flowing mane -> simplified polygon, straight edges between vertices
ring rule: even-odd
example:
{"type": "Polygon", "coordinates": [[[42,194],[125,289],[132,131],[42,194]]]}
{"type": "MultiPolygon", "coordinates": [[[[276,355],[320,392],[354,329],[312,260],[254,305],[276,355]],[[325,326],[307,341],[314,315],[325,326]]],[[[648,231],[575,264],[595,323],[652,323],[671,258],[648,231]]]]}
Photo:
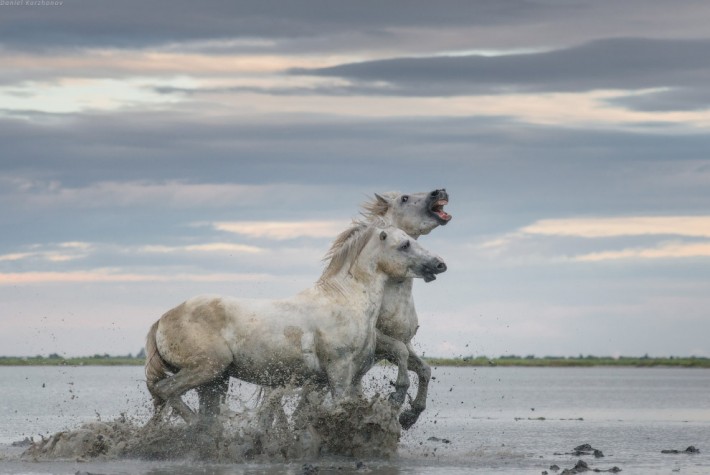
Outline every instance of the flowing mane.
{"type": "Polygon", "coordinates": [[[318,281],[318,285],[323,285],[334,276],[346,265],[352,266],[352,265],[360,254],[377,227],[383,228],[392,224],[389,221],[379,216],[373,216],[370,220],[366,221],[360,220],[353,220],[351,226],[342,232],[336,237],[327,253],[322,260],[328,262],[321,276],[318,281]]]}
{"type": "Polygon", "coordinates": [[[330,248],[322,260],[329,262],[328,263],[317,283],[322,285],[337,274],[346,264],[352,265],[359,254],[367,243],[375,229],[371,223],[357,220],[353,220],[351,226],[339,234],[333,242],[330,248]]]}

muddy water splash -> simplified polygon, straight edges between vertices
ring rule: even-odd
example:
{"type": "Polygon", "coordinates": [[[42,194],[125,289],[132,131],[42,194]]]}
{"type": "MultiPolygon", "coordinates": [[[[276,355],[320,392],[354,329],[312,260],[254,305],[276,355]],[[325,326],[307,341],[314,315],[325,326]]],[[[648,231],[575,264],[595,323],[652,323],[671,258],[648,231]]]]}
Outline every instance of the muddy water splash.
{"type": "Polygon", "coordinates": [[[21,457],[31,460],[139,458],[157,460],[201,460],[217,462],[268,461],[273,462],[315,458],[322,455],[339,455],[361,457],[386,457],[396,452],[401,431],[397,418],[397,410],[387,401],[376,394],[372,399],[350,400],[330,408],[318,403],[304,404],[298,410],[298,415],[287,416],[283,409],[264,406],[258,410],[229,413],[212,420],[205,420],[189,425],[174,420],[146,426],[123,417],[110,422],[95,422],[87,423],[74,430],[60,432],[32,444],[21,457]]]}

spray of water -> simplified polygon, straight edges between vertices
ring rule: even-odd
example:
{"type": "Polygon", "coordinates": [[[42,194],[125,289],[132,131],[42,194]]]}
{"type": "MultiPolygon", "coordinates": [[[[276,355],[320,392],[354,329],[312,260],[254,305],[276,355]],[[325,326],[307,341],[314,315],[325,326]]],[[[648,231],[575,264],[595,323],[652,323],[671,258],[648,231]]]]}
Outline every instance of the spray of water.
{"type": "Polygon", "coordinates": [[[385,399],[377,395],[368,399],[349,400],[338,404],[323,404],[322,397],[311,395],[300,400],[295,410],[287,407],[288,401],[300,397],[294,389],[285,389],[254,409],[232,412],[226,408],[218,418],[205,418],[194,424],[186,424],[173,418],[161,422],[144,424],[124,416],[112,421],[87,423],[74,430],[63,431],[33,443],[23,454],[23,459],[38,460],[135,458],[157,460],[202,460],[216,462],[266,461],[273,462],[312,459],[326,455],[339,455],[357,457],[386,457],[396,452],[401,431],[397,418],[398,411],[385,399]]]}

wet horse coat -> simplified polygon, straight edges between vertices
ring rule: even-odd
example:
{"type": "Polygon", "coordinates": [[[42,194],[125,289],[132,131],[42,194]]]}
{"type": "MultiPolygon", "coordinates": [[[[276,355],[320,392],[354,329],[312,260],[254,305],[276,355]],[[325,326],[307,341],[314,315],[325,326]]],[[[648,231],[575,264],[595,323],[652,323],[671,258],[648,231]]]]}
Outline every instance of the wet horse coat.
{"type": "MultiPolygon", "coordinates": [[[[408,429],[413,425],[425,408],[431,372],[430,367],[414,351],[411,342],[419,327],[418,317],[416,312],[412,293],[413,279],[389,278],[385,285],[383,301],[376,324],[376,348],[375,361],[385,359],[396,365],[398,369],[394,392],[390,394],[390,401],[397,406],[401,406],[404,402],[410,383],[408,370],[414,371],[418,377],[418,390],[410,408],[402,412],[399,419],[402,427],[408,429]]],[[[405,232],[414,239],[430,232],[438,226],[447,224],[451,217],[444,209],[448,202],[448,194],[445,189],[438,189],[430,192],[407,194],[396,192],[376,194],[374,199],[362,205],[366,220],[359,225],[365,227],[368,223],[384,219],[405,232]]],[[[273,407],[279,406],[267,396],[273,407]]]]}
{"type": "Polygon", "coordinates": [[[147,340],[146,380],[158,414],[167,403],[188,422],[196,417],[180,396],[194,387],[200,393],[200,412],[217,412],[220,398],[225,392],[230,376],[261,385],[303,384],[308,381],[328,385],[335,400],[358,395],[360,380],[373,361],[375,346],[375,326],[382,302],[387,279],[432,278],[447,268],[442,260],[425,250],[398,228],[357,224],[339,236],[328,267],[316,285],[289,299],[279,300],[259,300],[204,296],[191,299],[164,314],[150,329],[147,340]]]}

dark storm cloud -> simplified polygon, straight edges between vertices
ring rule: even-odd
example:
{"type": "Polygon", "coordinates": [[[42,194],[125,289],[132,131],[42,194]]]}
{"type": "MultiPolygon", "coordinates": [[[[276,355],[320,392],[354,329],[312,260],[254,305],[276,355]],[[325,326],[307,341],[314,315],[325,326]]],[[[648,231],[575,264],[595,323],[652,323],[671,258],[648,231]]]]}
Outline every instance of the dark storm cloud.
{"type": "Polygon", "coordinates": [[[481,55],[410,58],[400,58],[345,64],[329,68],[292,70],[292,74],[337,77],[354,81],[357,93],[369,92],[373,94],[428,96],[445,96],[471,94],[501,94],[515,92],[582,92],[601,89],[639,89],[668,86],[705,87],[710,81],[710,63],[708,59],[710,39],[688,40],[671,40],[619,38],[595,41],[578,46],[551,51],[490,57],[481,55]]]}
{"type": "MultiPolygon", "coordinates": [[[[385,39],[388,48],[420,52],[453,48],[513,48],[570,44],[611,36],[621,31],[633,36],[678,37],[697,37],[707,31],[707,20],[710,9],[706,2],[651,0],[604,0],[582,1],[528,0],[456,0],[426,1],[370,0],[353,2],[322,0],[189,1],[183,0],[100,2],[88,0],[64,0],[61,6],[49,7],[4,5],[0,14],[0,44],[8,49],[27,50],[55,50],[59,48],[113,47],[135,48],[218,39],[276,39],[277,48],[294,52],[313,51],[356,50],[362,48],[381,49],[385,39]],[[455,39],[448,33],[453,29],[459,30],[455,39]]],[[[263,45],[249,43],[229,47],[241,50],[262,49],[263,45]]],[[[203,45],[202,48],[220,50],[226,46],[203,45]]]]}
{"type": "Polygon", "coordinates": [[[241,183],[279,182],[286,179],[309,184],[322,183],[326,174],[331,183],[347,183],[353,180],[393,179],[405,165],[405,174],[447,172],[445,165],[480,166],[492,159],[488,154],[495,149],[497,156],[522,163],[566,159],[572,150],[578,150],[580,160],[603,161],[604,154],[585,154],[586,150],[602,142],[612,150],[625,151],[626,160],[660,160],[668,150],[677,147],[676,156],[686,150],[691,152],[708,143],[705,136],[687,136],[677,140],[671,137],[608,131],[586,131],[524,124],[505,117],[493,118],[348,119],[332,117],[275,116],[249,121],[222,117],[217,121],[172,113],[115,113],[111,114],[37,115],[31,120],[0,118],[0,140],[3,144],[3,172],[79,186],[108,179],[123,180],[159,179],[168,180],[219,181],[229,176],[238,177],[241,183]],[[194,166],[196,156],[201,162],[199,169],[194,166]]]}
{"type": "Polygon", "coordinates": [[[209,209],[213,219],[274,219],[274,213],[282,212],[281,219],[303,219],[316,213],[331,218],[339,205],[350,213],[366,193],[396,189],[423,190],[444,186],[451,192],[454,215],[457,203],[470,203],[457,226],[475,225],[477,234],[513,228],[538,219],[541,208],[548,217],[585,214],[704,213],[710,204],[707,192],[710,139],[705,135],[644,134],[636,132],[589,130],[522,124],[507,118],[452,118],[351,120],[329,117],[275,116],[249,122],[222,117],[217,121],[174,114],[118,113],[110,115],[79,115],[68,121],[43,116],[32,120],[0,119],[0,140],[3,144],[3,177],[13,179],[0,196],[5,225],[18,231],[6,238],[28,243],[51,228],[58,240],[73,240],[77,230],[94,230],[102,236],[126,232],[126,226],[156,237],[186,221],[201,221],[200,209],[209,209]],[[169,183],[277,185],[268,200],[225,199],[206,190],[196,204],[189,204],[189,188],[169,183]],[[281,185],[312,187],[314,193],[299,199],[281,185]],[[120,205],[123,182],[128,193],[137,193],[139,197],[120,205]],[[64,210],[61,205],[65,196],[73,197],[64,210]],[[318,193],[323,187],[330,187],[325,196],[318,193]],[[331,193],[339,188],[350,192],[331,193]]]}
{"type": "MultiPolygon", "coordinates": [[[[418,175],[435,174],[439,165],[426,154],[404,152],[407,143],[418,144],[429,142],[433,144],[462,140],[469,142],[478,136],[436,120],[347,120],[335,117],[276,116],[253,120],[221,118],[217,121],[177,114],[143,113],[112,113],[114,114],[32,115],[32,120],[0,118],[0,140],[3,144],[3,166],[4,172],[81,186],[101,180],[188,179],[198,182],[237,179],[242,183],[294,182],[319,185],[327,175],[329,183],[347,184],[356,181],[395,183],[399,175],[410,175],[411,169],[400,170],[397,165],[412,159],[418,175]],[[195,168],[197,156],[202,164],[195,168]]],[[[505,117],[467,120],[468,126],[480,129],[480,134],[510,122],[505,117]]]]}
{"type": "Polygon", "coordinates": [[[390,181],[402,166],[408,166],[407,175],[441,170],[446,175],[446,166],[478,167],[502,158],[521,164],[588,162],[592,168],[603,162],[646,163],[665,160],[672,151],[674,159],[706,158],[702,151],[710,147],[710,140],[705,134],[648,134],[618,130],[589,130],[521,123],[506,117],[450,117],[368,119],[348,119],[329,116],[277,115],[251,119],[222,117],[218,120],[175,113],[124,112],[108,114],[36,114],[26,118],[0,118],[0,140],[3,144],[3,172],[80,186],[104,180],[191,180],[197,182],[220,181],[232,175],[244,184],[288,181],[306,184],[322,183],[325,170],[331,183],[346,183],[355,178],[372,180],[384,175],[384,181],[390,181]],[[199,157],[201,166],[195,169],[194,160],[199,157]]]}
{"type": "Polygon", "coordinates": [[[404,3],[394,0],[386,0],[355,2],[333,2],[329,0],[284,1],[272,0],[238,1],[145,1],[97,2],[89,0],[65,0],[61,6],[53,7],[3,6],[0,18],[0,28],[3,32],[1,44],[20,49],[47,49],[64,46],[87,47],[142,47],[169,43],[230,38],[295,38],[357,30],[380,34],[389,28],[436,27],[514,23],[533,14],[540,15],[552,9],[542,3],[519,0],[447,0],[440,2],[417,0],[404,3]]]}

